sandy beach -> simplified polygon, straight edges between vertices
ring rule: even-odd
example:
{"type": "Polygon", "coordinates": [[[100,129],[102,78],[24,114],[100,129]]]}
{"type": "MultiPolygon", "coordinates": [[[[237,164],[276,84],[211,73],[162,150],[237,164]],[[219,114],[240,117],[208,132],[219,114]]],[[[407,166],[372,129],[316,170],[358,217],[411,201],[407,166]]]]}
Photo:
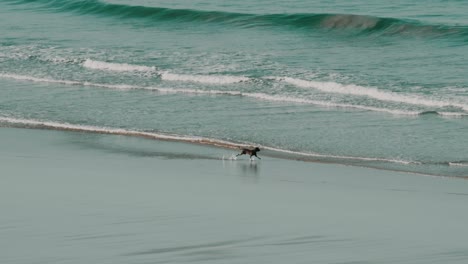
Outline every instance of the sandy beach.
{"type": "Polygon", "coordinates": [[[463,179],[425,176],[355,167],[286,160],[263,156],[261,161],[250,161],[245,157],[234,161],[222,159],[223,155],[230,156],[232,150],[180,143],[119,136],[71,132],[5,128],[0,128],[0,211],[0,263],[7,263],[464,263],[468,260],[467,235],[468,214],[466,210],[468,182],[463,179]]]}

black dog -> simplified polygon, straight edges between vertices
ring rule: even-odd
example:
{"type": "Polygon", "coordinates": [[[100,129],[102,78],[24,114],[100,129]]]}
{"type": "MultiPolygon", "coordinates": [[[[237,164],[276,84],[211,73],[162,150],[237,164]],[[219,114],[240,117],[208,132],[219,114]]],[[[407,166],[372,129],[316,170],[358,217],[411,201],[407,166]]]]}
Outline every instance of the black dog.
{"type": "Polygon", "coordinates": [[[245,155],[250,155],[250,159],[251,159],[253,155],[254,156],[258,158],[258,159],[262,159],[261,158],[257,156],[257,152],[258,152],[261,150],[257,147],[253,149],[242,148],[242,152],[241,153],[236,155],[236,157],[242,155],[247,154],[245,155]]]}

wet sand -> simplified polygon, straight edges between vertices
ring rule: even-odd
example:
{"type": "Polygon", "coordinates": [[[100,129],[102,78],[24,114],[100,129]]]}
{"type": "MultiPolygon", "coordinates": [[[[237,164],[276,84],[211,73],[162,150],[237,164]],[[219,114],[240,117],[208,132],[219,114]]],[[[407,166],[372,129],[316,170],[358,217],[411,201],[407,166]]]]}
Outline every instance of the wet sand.
{"type": "Polygon", "coordinates": [[[466,263],[468,259],[468,214],[466,207],[468,200],[468,183],[465,179],[435,177],[338,165],[294,161],[262,156],[262,161],[250,161],[245,156],[235,161],[221,159],[233,154],[233,150],[196,145],[114,135],[8,128],[0,128],[0,263],[466,263]]]}

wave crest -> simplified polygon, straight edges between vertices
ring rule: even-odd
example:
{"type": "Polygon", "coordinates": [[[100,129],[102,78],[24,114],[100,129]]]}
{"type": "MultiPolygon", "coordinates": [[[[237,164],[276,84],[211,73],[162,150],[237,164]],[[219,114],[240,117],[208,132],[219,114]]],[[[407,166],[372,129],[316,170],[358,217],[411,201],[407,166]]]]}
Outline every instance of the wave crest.
{"type": "MultiPolygon", "coordinates": [[[[441,108],[448,107],[454,107],[462,109],[464,111],[468,111],[468,105],[459,103],[427,99],[414,96],[397,94],[397,93],[381,91],[377,89],[373,88],[364,87],[352,84],[348,85],[332,82],[311,81],[288,77],[276,78],[276,80],[283,81],[298,87],[315,89],[323,92],[340,94],[362,96],[373,98],[378,100],[415,105],[420,105],[424,106],[441,108]]],[[[427,111],[422,113],[427,114],[427,111]]]]}
{"type": "Polygon", "coordinates": [[[213,23],[245,27],[267,26],[276,27],[288,26],[288,28],[294,27],[302,29],[331,29],[350,30],[354,32],[370,34],[374,33],[390,35],[398,35],[424,37],[431,36],[435,37],[446,36],[454,36],[466,38],[468,34],[468,26],[443,25],[427,24],[418,21],[402,19],[350,14],[315,14],[305,13],[283,14],[255,14],[214,11],[207,11],[187,9],[177,9],[154,7],[117,4],[88,0],[82,1],[66,0],[62,1],[50,0],[14,0],[8,2],[19,3],[40,3],[47,7],[49,11],[58,12],[72,12],[81,15],[96,15],[112,17],[119,19],[129,18],[142,20],[147,24],[157,23],[161,21],[213,23]]]}
{"type": "Polygon", "coordinates": [[[174,81],[179,81],[196,82],[210,84],[229,84],[243,82],[250,80],[249,78],[241,76],[235,76],[213,75],[195,75],[175,74],[167,72],[161,72],[161,80],[174,81]]]}
{"type": "MultiPolygon", "coordinates": [[[[382,112],[397,115],[407,115],[411,116],[426,115],[436,113],[441,116],[456,117],[467,116],[468,113],[460,112],[417,111],[416,111],[382,108],[363,105],[357,105],[316,100],[284,95],[274,95],[263,93],[246,92],[226,90],[207,90],[197,89],[175,88],[169,88],[146,86],[142,86],[123,84],[111,84],[75,81],[71,80],[60,80],[48,78],[41,78],[24,75],[10,74],[0,73],[0,78],[6,78],[23,81],[54,83],[59,84],[88,86],[102,88],[121,90],[148,90],[163,93],[195,94],[204,95],[214,95],[237,96],[272,102],[279,102],[299,104],[307,104],[330,108],[343,108],[377,112],[382,112]]],[[[277,78],[280,80],[284,80],[284,78],[277,78]]]]}
{"type": "Polygon", "coordinates": [[[342,14],[344,15],[334,15],[324,16],[320,23],[322,27],[326,28],[341,29],[349,28],[356,29],[374,29],[381,19],[375,17],[356,15],[342,14]]]}
{"type": "Polygon", "coordinates": [[[171,73],[167,71],[157,71],[155,66],[146,66],[123,63],[112,63],[108,62],[98,61],[88,59],[83,62],[82,66],[89,69],[101,70],[119,72],[150,72],[158,74],[162,80],[170,81],[187,82],[194,82],[208,84],[230,84],[243,82],[251,80],[249,78],[242,76],[214,75],[197,75],[179,74],[171,73]]]}
{"type": "Polygon", "coordinates": [[[124,63],[112,63],[100,61],[90,60],[92,59],[87,59],[82,63],[83,67],[91,69],[106,70],[110,71],[123,72],[133,71],[142,72],[151,72],[156,70],[157,69],[153,66],[145,66],[135,65],[124,63]]]}

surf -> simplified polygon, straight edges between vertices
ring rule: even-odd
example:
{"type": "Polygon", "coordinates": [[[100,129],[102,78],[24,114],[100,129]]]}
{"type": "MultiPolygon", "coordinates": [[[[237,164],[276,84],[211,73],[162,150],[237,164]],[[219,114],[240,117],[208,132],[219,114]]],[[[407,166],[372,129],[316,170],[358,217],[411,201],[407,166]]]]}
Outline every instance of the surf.
{"type": "Polygon", "coordinates": [[[86,59],[82,64],[83,67],[88,69],[108,71],[117,72],[140,72],[153,73],[159,76],[162,80],[168,81],[187,82],[191,82],[209,84],[231,84],[236,83],[245,82],[250,80],[250,78],[243,76],[214,75],[204,75],[182,74],[173,73],[169,71],[165,70],[159,70],[154,66],[148,66],[138,65],[123,63],[115,63],[99,61],[88,59],[86,59]]]}
{"type": "Polygon", "coordinates": [[[103,70],[119,72],[154,72],[156,71],[156,67],[152,66],[147,66],[135,65],[124,63],[113,63],[88,59],[86,59],[82,64],[84,68],[92,69],[103,70]]]}
{"type": "MultiPolygon", "coordinates": [[[[210,89],[206,90],[199,89],[177,88],[169,88],[149,86],[144,86],[125,84],[116,84],[96,83],[85,81],[65,80],[61,80],[50,78],[43,78],[25,75],[21,75],[4,73],[0,73],[0,78],[14,79],[14,80],[34,82],[60,84],[76,86],[93,87],[120,90],[144,90],[158,92],[164,94],[182,94],[226,96],[232,96],[250,98],[263,101],[313,105],[328,108],[354,109],[367,111],[388,113],[394,115],[418,116],[426,115],[429,111],[416,111],[397,109],[382,108],[355,104],[338,103],[327,101],[323,101],[285,95],[275,95],[259,92],[244,92],[232,90],[214,90],[210,89]]],[[[458,117],[467,116],[468,113],[458,112],[437,112],[440,116],[453,117],[458,117]]]]}
{"type": "Polygon", "coordinates": [[[146,26],[155,25],[162,22],[214,24],[245,28],[265,27],[282,28],[293,28],[301,30],[337,30],[359,35],[381,35],[407,37],[454,38],[461,38],[464,42],[468,36],[468,26],[462,25],[438,24],[430,24],[415,20],[398,18],[353,14],[326,13],[254,14],[219,11],[184,9],[177,9],[108,3],[101,1],[80,1],[68,0],[64,1],[46,0],[35,1],[31,0],[11,0],[7,3],[16,4],[34,4],[42,6],[41,10],[46,10],[50,12],[66,12],[75,14],[108,17],[119,20],[128,19],[141,20],[146,26]]]}
{"type": "MultiPolygon", "coordinates": [[[[92,71],[102,71],[120,73],[144,73],[145,76],[137,75],[140,77],[159,77],[160,81],[186,83],[197,83],[211,85],[249,84],[274,82],[287,84],[305,90],[311,90],[342,96],[350,95],[359,98],[367,98],[379,101],[428,108],[430,109],[413,110],[395,109],[390,111],[377,109],[388,109],[388,107],[375,107],[373,103],[366,105],[332,102],[323,103],[323,101],[299,98],[285,94],[270,97],[264,93],[245,93],[246,96],[273,101],[280,101],[312,104],[324,106],[351,107],[365,110],[387,112],[396,114],[417,115],[424,115],[428,112],[437,111],[441,116],[452,117],[464,116],[468,114],[468,104],[460,100],[441,98],[408,93],[398,93],[375,87],[370,87],[354,84],[345,84],[333,81],[311,80],[285,76],[258,76],[214,74],[196,74],[178,73],[152,65],[142,65],[123,62],[116,62],[102,61],[88,58],[81,60],[77,58],[60,58],[52,63],[59,64],[73,64],[80,65],[85,69],[92,71]]],[[[5,78],[43,82],[59,83],[73,85],[81,85],[122,89],[135,89],[158,90],[162,92],[172,92],[167,89],[120,84],[102,84],[85,81],[83,82],[71,80],[60,80],[5,73],[0,73],[5,78]]],[[[188,93],[189,89],[179,89],[180,92],[188,93]]],[[[215,91],[210,94],[222,94],[215,91]]],[[[234,94],[228,90],[227,94],[234,94]]],[[[191,93],[197,93],[192,89],[191,93]]],[[[179,91],[174,88],[174,92],[179,91]]]]}
{"type": "Polygon", "coordinates": [[[12,74],[0,74],[0,78],[8,78],[23,81],[40,82],[60,84],[79,86],[85,86],[121,90],[146,90],[158,92],[165,94],[183,94],[229,96],[233,96],[251,98],[264,101],[289,103],[300,104],[309,104],[329,108],[343,108],[382,112],[398,115],[407,115],[416,116],[420,114],[420,112],[412,111],[396,110],[364,106],[359,105],[343,104],[314,100],[300,98],[288,96],[275,95],[271,95],[264,93],[252,93],[236,91],[222,90],[207,90],[195,89],[173,88],[152,87],[121,84],[109,84],[86,82],[67,80],[60,80],[48,78],[41,78],[29,76],[12,74]]]}
{"type": "Polygon", "coordinates": [[[401,103],[439,108],[450,107],[454,107],[462,109],[464,111],[468,111],[468,105],[454,102],[450,102],[435,100],[430,100],[414,95],[403,95],[392,92],[381,91],[375,88],[370,88],[352,84],[347,84],[347,85],[334,82],[311,81],[288,77],[272,77],[278,80],[303,88],[315,89],[324,92],[348,95],[363,96],[383,101],[387,101],[401,103]]]}

